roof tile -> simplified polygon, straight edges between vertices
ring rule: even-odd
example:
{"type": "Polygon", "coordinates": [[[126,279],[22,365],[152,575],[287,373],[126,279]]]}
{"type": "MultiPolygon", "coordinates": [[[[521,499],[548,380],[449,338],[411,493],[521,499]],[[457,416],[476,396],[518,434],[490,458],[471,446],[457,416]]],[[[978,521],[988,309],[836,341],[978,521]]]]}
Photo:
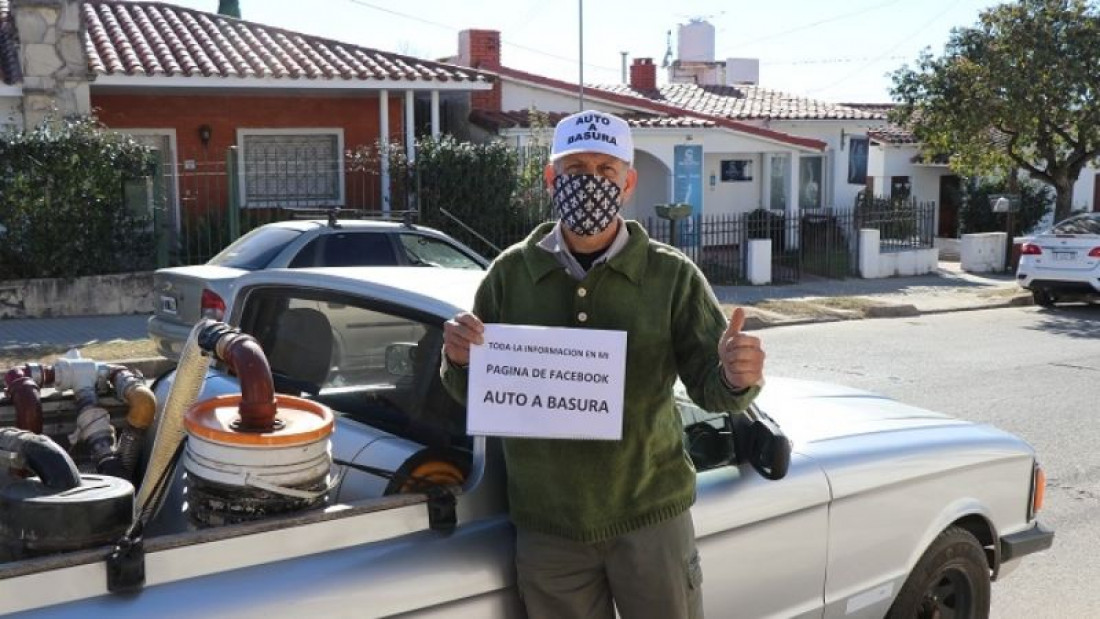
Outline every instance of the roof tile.
{"type": "Polygon", "coordinates": [[[836,104],[756,86],[740,85],[735,86],[705,85],[675,83],[664,85],[655,90],[633,88],[628,85],[594,85],[599,89],[618,94],[644,97],[654,101],[710,115],[739,120],[881,120],[885,116],[876,110],[864,110],[840,104],[836,104]]]}
{"type": "MultiPolygon", "coordinates": [[[[156,2],[107,0],[89,0],[82,9],[86,33],[85,45],[90,71],[99,75],[192,76],[248,78],[354,80],[411,80],[483,83],[491,80],[491,75],[473,69],[419,59],[348,44],[219,15],[156,2]]],[[[0,0],[0,6],[6,6],[9,0],[0,0]]],[[[3,40],[3,31],[0,25],[0,44],[3,40]]],[[[5,75],[1,64],[0,77],[5,75]]]]}
{"type": "MultiPolygon", "coordinates": [[[[632,128],[701,128],[714,127],[718,123],[703,119],[684,116],[680,117],[666,117],[653,114],[633,113],[619,114],[632,128]]],[[[526,110],[500,111],[480,110],[472,110],[469,118],[471,122],[491,131],[513,128],[529,128],[531,124],[530,113],[526,110]]],[[[565,113],[554,112],[547,114],[549,125],[555,125],[569,114],[565,113]]]]}

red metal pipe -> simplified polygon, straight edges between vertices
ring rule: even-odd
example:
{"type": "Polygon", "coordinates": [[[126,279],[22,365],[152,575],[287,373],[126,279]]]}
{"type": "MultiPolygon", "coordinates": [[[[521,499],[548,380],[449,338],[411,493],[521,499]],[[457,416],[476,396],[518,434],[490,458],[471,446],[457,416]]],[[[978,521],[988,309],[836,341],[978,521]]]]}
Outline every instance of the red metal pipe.
{"type": "Polygon", "coordinates": [[[219,340],[216,348],[219,358],[227,362],[237,376],[241,388],[242,398],[239,411],[241,417],[240,430],[259,432],[272,431],[275,427],[276,408],[274,385],[269,363],[260,345],[252,336],[237,332],[230,332],[219,340]]]}
{"type": "Polygon", "coordinates": [[[43,414],[39,391],[40,387],[31,377],[31,371],[29,365],[10,369],[5,375],[5,384],[7,392],[12,399],[16,414],[16,424],[18,428],[39,434],[43,431],[43,414]]]}

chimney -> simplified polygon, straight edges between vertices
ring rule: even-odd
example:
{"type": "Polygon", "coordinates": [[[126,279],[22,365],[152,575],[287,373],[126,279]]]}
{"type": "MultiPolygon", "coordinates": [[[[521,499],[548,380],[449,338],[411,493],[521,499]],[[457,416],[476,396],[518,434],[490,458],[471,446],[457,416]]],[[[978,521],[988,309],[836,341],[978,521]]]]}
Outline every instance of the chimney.
{"type": "Polygon", "coordinates": [[[501,67],[500,31],[488,30],[469,29],[459,32],[459,52],[458,63],[476,69],[481,68],[491,70],[501,67]]]}
{"type": "Polygon", "coordinates": [[[630,86],[636,90],[656,90],[657,86],[656,79],[656,66],[651,58],[636,58],[630,68],[630,86]]]}
{"type": "MultiPolygon", "coordinates": [[[[477,69],[492,71],[501,68],[501,55],[500,32],[493,30],[468,29],[459,32],[459,46],[457,64],[477,69]]],[[[502,87],[500,79],[495,79],[491,91],[475,91],[471,93],[471,109],[475,110],[496,111],[502,111],[502,87]]]]}

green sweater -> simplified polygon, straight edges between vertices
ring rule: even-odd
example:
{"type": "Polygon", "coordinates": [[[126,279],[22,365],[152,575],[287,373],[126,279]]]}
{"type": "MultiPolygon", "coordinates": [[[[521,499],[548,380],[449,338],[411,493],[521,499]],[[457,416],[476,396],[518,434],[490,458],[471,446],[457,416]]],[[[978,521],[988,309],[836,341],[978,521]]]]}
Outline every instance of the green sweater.
{"type": "MultiPolygon", "coordinates": [[[[473,312],[485,323],[621,330],[628,333],[625,386],[623,438],[619,441],[558,440],[502,438],[507,469],[510,510],[515,525],[584,542],[602,541],[674,517],[691,506],[695,493],[695,472],[683,445],[681,420],[673,402],[673,386],[678,375],[692,399],[701,407],[709,411],[744,410],[759,391],[758,387],[735,396],[723,382],[716,347],[727,322],[709,285],[697,267],[678,250],[651,240],[637,222],[626,222],[630,236],[626,247],[604,264],[596,264],[580,282],[569,276],[551,253],[535,245],[552,229],[553,223],[540,226],[524,241],[503,252],[492,264],[475,297],[473,312]]],[[[442,377],[447,390],[462,403],[466,400],[468,372],[443,360],[442,377]]]]}

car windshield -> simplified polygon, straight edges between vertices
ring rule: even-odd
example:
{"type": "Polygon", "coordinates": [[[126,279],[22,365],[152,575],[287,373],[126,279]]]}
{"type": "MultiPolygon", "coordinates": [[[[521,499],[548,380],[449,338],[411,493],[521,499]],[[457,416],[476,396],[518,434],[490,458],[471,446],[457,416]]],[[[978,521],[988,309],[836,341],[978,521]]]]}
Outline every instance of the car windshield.
{"type": "Polygon", "coordinates": [[[266,267],[277,254],[303,232],[279,227],[261,227],[251,231],[231,244],[208,261],[207,264],[250,270],[257,270],[266,267]]]}
{"type": "Polygon", "coordinates": [[[418,266],[433,266],[474,270],[484,270],[483,266],[451,245],[439,239],[417,234],[399,234],[403,249],[410,264],[418,266]]]}
{"type": "Polygon", "coordinates": [[[1051,234],[1068,234],[1091,235],[1100,235],[1100,214],[1086,214],[1073,217],[1063,221],[1054,226],[1051,230],[1051,234]]]}

